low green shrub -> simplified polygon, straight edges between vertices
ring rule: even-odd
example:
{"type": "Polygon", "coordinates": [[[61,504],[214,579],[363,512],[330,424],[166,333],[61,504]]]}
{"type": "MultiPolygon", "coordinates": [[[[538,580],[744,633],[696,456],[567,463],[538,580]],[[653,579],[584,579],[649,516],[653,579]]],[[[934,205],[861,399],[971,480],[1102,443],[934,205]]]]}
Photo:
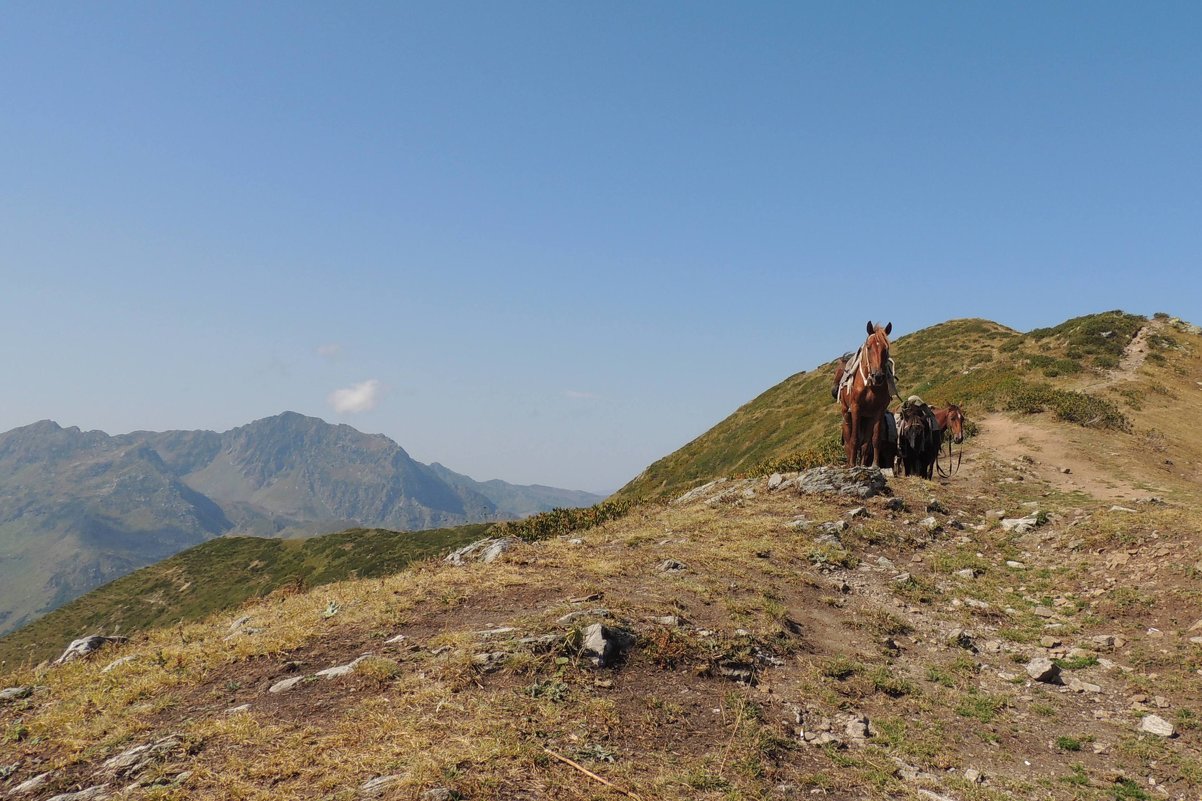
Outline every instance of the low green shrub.
{"type": "Polygon", "coordinates": [[[841,463],[845,457],[841,437],[841,429],[819,442],[804,450],[781,457],[765,460],[749,471],[748,477],[756,477],[779,472],[796,472],[819,466],[841,463]]]}
{"type": "Polygon", "coordinates": [[[1078,373],[1082,371],[1082,367],[1079,361],[1069,358],[1055,358],[1042,354],[1032,354],[1027,357],[1026,362],[1029,367],[1041,370],[1047,377],[1055,377],[1061,375],[1069,375],[1078,373]]]}
{"type": "Polygon", "coordinates": [[[546,512],[542,512],[520,520],[498,522],[488,529],[488,535],[495,537],[515,537],[528,541],[537,541],[589,529],[625,515],[636,504],[628,500],[607,500],[589,507],[577,508],[557,508],[546,512]]]}
{"type": "Polygon", "coordinates": [[[1131,431],[1131,422],[1112,401],[1075,391],[1061,390],[1044,385],[1019,385],[1006,400],[1004,408],[1008,411],[1030,414],[1052,411],[1062,420],[1085,426],[1094,426],[1125,431],[1131,431]]]}

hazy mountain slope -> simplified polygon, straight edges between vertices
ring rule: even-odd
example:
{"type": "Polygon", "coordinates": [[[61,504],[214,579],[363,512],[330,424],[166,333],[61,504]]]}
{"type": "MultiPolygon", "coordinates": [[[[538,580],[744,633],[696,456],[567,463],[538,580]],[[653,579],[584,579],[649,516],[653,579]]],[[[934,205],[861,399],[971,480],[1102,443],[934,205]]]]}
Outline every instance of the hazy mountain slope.
{"type": "Polygon", "coordinates": [[[227,531],[231,527],[220,508],[179,481],[162,462],[155,451],[142,443],[119,443],[101,432],[85,432],[45,421],[0,434],[0,633],[119,575],[227,531]]]}
{"type": "Polygon", "coordinates": [[[455,528],[407,532],[372,529],[357,529],[301,540],[272,539],[253,537],[220,537],[118,578],[50,612],[32,623],[0,639],[0,664],[36,663],[59,654],[62,644],[87,633],[124,634],[201,618],[212,613],[236,608],[242,603],[281,588],[310,588],[350,578],[372,578],[397,572],[412,561],[446,551],[480,538],[490,524],[475,524],[455,528]]]}
{"type": "Polygon", "coordinates": [[[164,464],[174,475],[183,476],[200,469],[212,461],[222,449],[223,436],[215,431],[195,430],[193,431],[173,431],[161,432],[139,431],[113,437],[116,441],[134,443],[146,443],[157,453],[164,464]]]}
{"type": "Polygon", "coordinates": [[[540,485],[515,485],[496,479],[479,482],[465,475],[457,473],[436,462],[428,466],[437,476],[451,486],[465,488],[483,495],[494,504],[499,514],[509,517],[521,518],[553,508],[565,508],[590,506],[604,500],[604,496],[582,491],[568,490],[540,485]]]}
{"type": "MultiPolygon", "coordinates": [[[[1072,319],[1059,326],[1022,334],[990,321],[974,319],[954,320],[898,338],[892,346],[900,393],[920,395],[930,403],[962,403],[970,418],[1030,396],[1032,388],[1054,387],[1081,389],[1087,378],[1098,376],[1111,368],[1144,323],[1143,318],[1116,311],[1072,319]]],[[[673,493],[719,476],[754,471],[759,465],[814,449],[826,455],[839,447],[840,412],[830,393],[835,365],[834,360],[808,372],[796,374],[751,401],[693,441],[654,463],[619,491],[618,497],[649,497],[673,493]]],[[[852,350],[863,341],[852,331],[847,346],[852,350]]],[[[1112,403],[1112,393],[1102,393],[1104,403],[1112,403]]]]}
{"type": "MultiPolygon", "coordinates": [[[[0,435],[0,635],[105,582],[223,533],[280,537],[313,535],[366,526],[403,530],[428,529],[504,519],[572,503],[577,494],[545,488],[510,488],[503,482],[478,483],[456,473],[454,482],[443,481],[438,470],[415,461],[393,440],[287,411],[222,433],[206,431],[137,432],[111,437],[100,431],[84,432],[45,421],[0,435]],[[500,511],[489,496],[506,499],[507,508],[500,511]]],[[[580,504],[593,503],[592,496],[581,494],[580,504]]]]}
{"type": "Polygon", "coordinates": [[[228,509],[233,518],[249,522],[257,516],[278,520],[284,530],[314,528],[352,521],[358,524],[403,529],[430,528],[498,518],[497,509],[486,497],[468,487],[449,487],[428,467],[411,459],[399,445],[383,435],[366,435],[347,425],[331,425],[318,419],[288,412],[242,426],[221,434],[221,448],[208,463],[186,474],[183,481],[228,509]]]}

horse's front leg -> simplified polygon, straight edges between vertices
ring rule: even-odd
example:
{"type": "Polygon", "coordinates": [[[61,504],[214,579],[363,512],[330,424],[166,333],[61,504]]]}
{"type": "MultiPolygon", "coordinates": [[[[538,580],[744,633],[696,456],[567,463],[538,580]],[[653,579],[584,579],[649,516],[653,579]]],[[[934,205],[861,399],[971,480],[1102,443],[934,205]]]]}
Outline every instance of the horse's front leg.
{"type": "Polygon", "coordinates": [[[848,468],[856,466],[858,456],[861,445],[860,440],[858,409],[853,408],[849,412],[845,412],[845,421],[844,425],[846,442],[845,444],[848,463],[848,468]]]}
{"type": "Polygon", "coordinates": [[[851,415],[845,410],[843,414],[842,433],[842,437],[845,454],[849,467],[851,467],[855,444],[852,435],[851,415]]]}
{"type": "Polygon", "coordinates": [[[877,418],[872,430],[872,437],[873,455],[872,466],[880,468],[880,458],[884,424],[884,418],[882,416],[877,418]]]}

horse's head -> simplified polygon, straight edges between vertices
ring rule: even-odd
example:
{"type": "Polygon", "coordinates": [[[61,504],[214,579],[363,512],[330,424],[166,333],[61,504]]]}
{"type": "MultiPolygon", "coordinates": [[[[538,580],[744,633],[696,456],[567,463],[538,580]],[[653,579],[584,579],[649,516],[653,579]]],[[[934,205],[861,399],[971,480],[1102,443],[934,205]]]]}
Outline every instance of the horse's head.
{"type": "Polygon", "coordinates": [[[949,404],[948,409],[946,427],[951,433],[953,442],[958,443],[962,443],[964,436],[964,416],[960,406],[953,404],[949,404]]]}
{"type": "Polygon", "coordinates": [[[892,328],[891,321],[884,328],[869,321],[867,325],[868,337],[864,346],[866,363],[865,368],[869,374],[869,379],[874,385],[881,386],[886,383],[886,374],[889,357],[889,344],[888,336],[892,328]]]}

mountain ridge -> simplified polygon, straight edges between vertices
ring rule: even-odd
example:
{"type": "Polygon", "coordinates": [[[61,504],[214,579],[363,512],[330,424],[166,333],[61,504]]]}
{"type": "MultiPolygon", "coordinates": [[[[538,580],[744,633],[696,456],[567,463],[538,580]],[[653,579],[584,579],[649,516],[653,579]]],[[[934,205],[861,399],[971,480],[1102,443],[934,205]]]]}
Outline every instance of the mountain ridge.
{"type": "MultiPolygon", "coordinates": [[[[1088,380],[1117,368],[1120,356],[1146,322],[1146,318],[1117,310],[1069,319],[1057,326],[1023,333],[993,321],[977,318],[958,318],[917,330],[892,342],[891,351],[897,367],[899,389],[903,395],[918,394],[931,404],[958,403],[971,415],[994,410],[1026,398],[1036,405],[1046,404],[1049,387],[1076,395],[1057,397],[1062,402],[1089,396],[1084,402],[1112,417],[1129,401],[1111,387],[1103,393],[1089,389],[1088,380]]],[[[668,496],[722,475],[753,474],[775,462],[818,464],[840,451],[840,415],[830,393],[837,359],[794,374],[745,403],[702,434],[648,466],[615,494],[623,499],[668,496]]],[[[1162,352],[1166,347],[1154,339],[1149,346],[1162,352]]]]}
{"type": "Polygon", "coordinates": [[[516,518],[556,506],[587,505],[601,499],[587,493],[549,488],[539,491],[502,482],[481,484],[452,471],[419,463],[390,438],[288,411],[221,432],[201,430],[139,431],[115,435],[42,420],[0,434],[0,635],[109,580],[213,538],[230,534],[294,538],[364,527],[404,531],[433,529],[516,518]]]}

